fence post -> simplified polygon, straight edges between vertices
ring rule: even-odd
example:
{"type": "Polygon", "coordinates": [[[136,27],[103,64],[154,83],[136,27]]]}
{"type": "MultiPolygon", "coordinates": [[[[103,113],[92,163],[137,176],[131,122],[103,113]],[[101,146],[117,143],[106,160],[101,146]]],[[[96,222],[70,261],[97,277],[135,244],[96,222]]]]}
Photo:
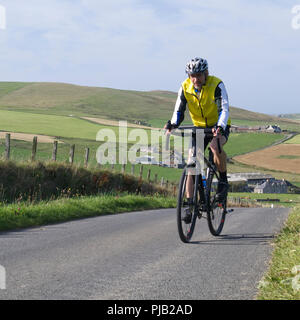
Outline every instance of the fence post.
{"type": "Polygon", "coordinates": [[[5,151],[5,159],[8,160],[9,160],[10,156],[10,139],[11,135],[10,133],[6,133],[5,151]]]}
{"type": "Polygon", "coordinates": [[[142,180],[143,169],[143,165],[141,165],[140,168],[140,174],[139,179],[142,180]]]}
{"type": "Polygon", "coordinates": [[[75,145],[71,145],[70,151],[69,154],[69,163],[73,164],[74,158],[75,149],[75,145]]]}
{"type": "Polygon", "coordinates": [[[122,164],[121,169],[121,173],[125,174],[123,173],[125,173],[126,164],[122,164]]]}
{"type": "Polygon", "coordinates": [[[115,168],[115,164],[117,164],[116,161],[115,157],[113,157],[112,160],[111,166],[111,170],[114,170],[115,168]]]}
{"type": "Polygon", "coordinates": [[[165,186],[164,185],[164,177],[161,177],[161,187],[165,186]]]}
{"type": "Polygon", "coordinates": [[[89,157],[89,153],[90,149],[87,147],[85,150],[85,159],[84,164],[86,168],[88,165],[89,157]]]}
{"type": "Polygon", "coordinates": [[[131,174],[134,175],[134,171],[135,167],[133,163],[131,166],[131,174]]]}
{"type": "Polygon", "coordinates": [[[37,148],[37,136],[34,136],[33,139],[32,152],[31,161],[35,161],[37,148]]]}
{"type": "Polygon", "coordinates": [[[58,143],[59,142],[55,141],[53,143],[52,159],[54,161],[56,161],[57,155],[57,149],[58,143]]]}
{"type": "Polygon", "coordinates": [[[147,181],[150,182],[151,169],[149,169],[147,175],[147,181]]]}
{"type": "Polygon", "coordinates": [[[175,198],[176,194],[176,190],[177,188],[175,183],[173,183],[173,195],[175,198]]]}
{"type": "Polygon", "coordinates": [[[157,184],[158,174],[156,172],[154,180],[155,184],[157,184]]]}

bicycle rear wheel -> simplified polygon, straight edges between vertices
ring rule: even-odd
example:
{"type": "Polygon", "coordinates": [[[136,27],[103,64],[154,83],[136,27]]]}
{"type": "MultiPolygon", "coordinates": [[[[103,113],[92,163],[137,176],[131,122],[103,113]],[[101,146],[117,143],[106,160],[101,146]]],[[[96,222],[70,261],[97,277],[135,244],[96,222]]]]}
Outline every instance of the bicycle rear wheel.
{"type": "Polygon", "coordinates": [[[178,232],[181,240],[186,243],[189,242],[193,234],[195,226],[198,213],[198,190],[199,176],[193,176],[194,180],[194,190],[193,205],[189,205],[186,196],[187,173],[187,169],[184,169],[181,178],[179,186],[177,205],[177,220],[178,232]],[[188,223],[185,218],[186,218],[187,210],[190,210],[191,218],[188,223]]]}
{"type": "Polygon", "coordinates": [[[217,236],[221,233],[225,222],[226,210],[227,201],[225,200],[220,204],[216,199],[218,179],[216,172],[210,169],[208,174],[207,185],[207,193],[208,205],[207,216],[208,226],[210,231],[212,235],[217,236]]]}

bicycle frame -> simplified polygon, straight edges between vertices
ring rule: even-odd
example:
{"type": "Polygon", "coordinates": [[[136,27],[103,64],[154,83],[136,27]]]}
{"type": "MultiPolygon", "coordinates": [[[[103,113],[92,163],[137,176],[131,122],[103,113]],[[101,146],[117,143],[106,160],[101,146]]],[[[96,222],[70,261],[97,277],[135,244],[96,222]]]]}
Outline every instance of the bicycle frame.
{"type": "MultiPolygon", "coordinates": [[[[206,212],[206,216],[210,232],[216,236],[221,233],[225,219],[225,214],[228,213],[227,208],[227,200],[219,201],[216,197],[217,191],[213,184],[214,179],[220,180],[220,176],[215,164],[213,152],[209,148],[209,159],[206,158],[204,154],[204,147],[200,150],[201,158],[199,156],[199,151],[197,148],[197,140],[196,142],[196,146],[192,145],[192,153],[189,154],[189,162],[185,168],[180,181],[177,203],[177,222],[180,239],[184,242],[189,242],[193,234],[197,218],[202,218],[203,212],[206,212]],[[205,170],[205,164],[207,168],[205,173],[207,184],[206,182],[206,187],[204,187],[202,175],[205,170]],[[188,178],[192,176],[194,180],[188,178]],[[191,188],[193,185],[193,191],[191,188]]],[[[201,130],[207,135],[213,136],[211,129],[202,129],[191,127],[185,127],[181,129],[201,130]]],[[[183,136],[183,132],[181,130],[179,135],[183,136]]]]}
{"type": "MultiPolygon", "coordinates": [[[[205,209],[206,210],[203,210],[204,208],[200,209],[200,211],[204,211],[211,210],[210,209],[210,199],[208,199],[208,195],[204,186],[203,182],[203,178],[201,172],[204,170],[202,170],[200,161],[196,158],[195,164],[194,162],[191,166],[191,167],[195,167],[196,172],[195,177],[195,181],[194,186],[197,191],[199,191],[199,196],[200,194],[199,201],[195,205],[199,210],[199,206],[204,205],[205,205],[205,209]]],[[[213,175],[217,175],[216,176],[219,181],[219,175],[215,165],[213,161],[213,154],[210,148],[209,151],[209,161],[204,155],[204,162],[207,167],[208,170],[206,170],[205,176],[207,181],[208,179],[209,174],[213,175]]],[[[187,170],[189,167],[189,165],[187,165],[187,170]]],[[[188,175],[188,172],[185,173],[188,175]]],[[[194,197],[195,199],[195,194],[194,197]]]]}

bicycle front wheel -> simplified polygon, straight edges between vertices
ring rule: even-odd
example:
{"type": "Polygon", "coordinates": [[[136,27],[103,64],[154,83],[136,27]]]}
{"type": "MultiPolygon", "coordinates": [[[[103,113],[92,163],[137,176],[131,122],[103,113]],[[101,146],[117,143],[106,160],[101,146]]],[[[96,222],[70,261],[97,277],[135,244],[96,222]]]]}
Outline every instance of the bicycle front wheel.
{"type": "Polygon", "coordinates": [[[218,178],[215,172],[210,169],[209,172],[207,182],[207,191],[208,207],[207,216],[208,226],[210,231],[212,235],[217,236],[221,233],[225,222],[226,210],[226,199],[223,203],[219,203],[216,199],[217,187],[218,182],[218,178]]]}
{"type": "Polygon", "coordinates": [[[192,205],[188,203],[186,195],[187,177],[188,179],[187,170],[188,169],[184,169],[181,178],[179,186],[177,205],[177,220],[178,232],[181,240],[186,243],[190,241],[194,231],[197,217],[198,189],[199,176],[193,176],[194,186],[194,192],[193,203],[192,205]]]}

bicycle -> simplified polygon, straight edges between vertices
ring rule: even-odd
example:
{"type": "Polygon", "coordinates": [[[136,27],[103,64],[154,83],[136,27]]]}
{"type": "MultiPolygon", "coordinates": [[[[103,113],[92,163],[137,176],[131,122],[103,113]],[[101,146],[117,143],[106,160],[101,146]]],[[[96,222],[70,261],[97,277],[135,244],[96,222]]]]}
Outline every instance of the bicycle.
{"type": "MultiPolygon", "coordinates": [[[[213,160],[213,153],[209,147],[209,155],[208,159],[204,156],[204,162],[207,168],[201,168],[199,160],[195,157],[196,149],[194,152],[195,161],[192,163],[185,166],[180,180],[178,193],[177,206],[177,223],[180,239],[185,243],[191,240],[195,227],[197,218],[207,218],[208,226],[212,235],[219,236],[224,226],[226,214],[233,211],[233,209],[227,210],[227,197],[221,202],[216,199],[218,181],[220,180],[219,174],[213,160]],[[190,169],[194,169],[196,173],[192,175],[193,179],[193,198],[192,203],[188,203],[186,196],[186,185],[187,179],[190,169]],[[191,214],[190,222],[187,222],[185,218],[188,209],[191,214]],[[202,214],[206,212],[206,217],[202,214]]],[[[179,127],[171,132],[171,134],[184,136],[182,131],[191,130],[193,135],[199,130],[208,137],[213,137],[212,128],[203,129],[195,127],[179,127]]],[[[218,141],[219,152],[221,152],[220,142],[218,141]]]]}

